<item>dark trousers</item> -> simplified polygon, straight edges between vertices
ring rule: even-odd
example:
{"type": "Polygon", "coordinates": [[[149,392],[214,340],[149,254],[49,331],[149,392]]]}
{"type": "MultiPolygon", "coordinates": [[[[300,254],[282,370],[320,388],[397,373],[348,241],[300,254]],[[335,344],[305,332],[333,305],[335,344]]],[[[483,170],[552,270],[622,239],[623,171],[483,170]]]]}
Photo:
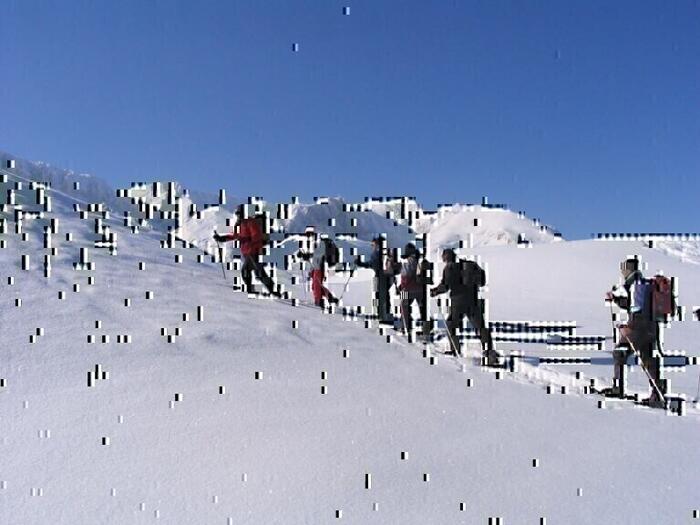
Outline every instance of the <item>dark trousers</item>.
{"type": "Polygon", "coordinates": [[[427,326],[425,296],[424,290],[421,289],[417,290],[403,290],[400,295],[401,299],[401,313],[404,331],[410,332],[412,328],[412,320],[411,309],[413,302],[417,301],[419,306],[421,318],[421,322],[424,334],[426,335],[427,326]]]}
{"type": "MultiPolygon", "coordinates": [[[[638,353],[643,365],[661,392],[665,394],[665,382],[661,378],[660,356],[654,356],[654,351],[658,328],[655,322],[634,320],[634,318],[621,333],[625,333],[627,337],[621,335],[619,345],[613,352],[614,366],[614,381],[624,396],[625,383],[624,370],[628,357],[634,353],[630,346],[630,341],[638,353]]],[[[653,395],[655,395],[655,390],[650,382],[653,395]]]]}
{"type": "Polygon", "coordinates": [[[379,319],[385,321],[393,321],[393,315],[391,314],[390,297],[389,295],[392,282],[391,276],[379,275],[375,275],[375,299],[377,306],[377,310],[379,319]]]}
{"type": "Polygon", "coordinates": [[[243,281],[248,292],[253,292],[254,288],[252,284],[252,275],[254,272],[256,276],[272,294],[274,290],[274,283],[265,271],[261,263],[258,263],[257,256],[251,255],[243,256],[244,260],[241,271],[243,281]]]}
{"type": "Polygon", "coordinates": [[[493,354],[493,344],[490,330],[486,324],[480,307],[465,297],[459,296],[452,296],[451,301],[449,317],[446,321],[451,347],[457,353],[461,353],[461,344],[458,337],[457,330],[462,326],[462,319],[466,316],[480,338],[483,350],[493,354]]]}

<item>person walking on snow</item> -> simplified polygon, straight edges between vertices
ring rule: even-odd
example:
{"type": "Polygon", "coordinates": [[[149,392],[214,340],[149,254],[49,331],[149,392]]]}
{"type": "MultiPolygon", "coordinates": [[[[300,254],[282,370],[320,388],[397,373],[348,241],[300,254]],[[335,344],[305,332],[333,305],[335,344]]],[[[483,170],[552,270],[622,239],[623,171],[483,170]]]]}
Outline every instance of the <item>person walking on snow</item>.
{"type": "Polygon", "coordinates": [[[393,325],[394,321],[390,311],[390,301],[389,294],[393,277],[393,272],[387,272],[385,268],[383,248],[384,248],[384,239],[381,237],[376,237],[371,241],[372,251],[369,261],[365,262],[361,261],[360,256],[356,257],[355,264],[358,267],[369,268],[373,270],[375,274],[374,284],[375,298],[379,320],[380,323],[393,325]]]}
{"type": "Polygon", "coordinates": [[[661,392],[665,394],[666,382],[661,379],[661,369],[659,357],[655,355],[655,345],[658,327],[654,315],[652,294],[653,294],[652,284],[645,280],[639,268],[639,260],[631,258],[621,262],[620,268],[624,282],[622,287],[617,287],[606,294],[606,299],[613,302],[627,312],[628,320],[627,324],[619,327],[621,339],[613,351],[614,367],[613,386],[600,392],[605,395],[623,397],[625,388],[624,368],[628,358],[633,352],[630,345],[636,349],[650,377],[651,395],[646,402],[653,408],[663,408],[664,403],[654,387],[654,382],[661,392]]]}
{"type": "Polygon", "coordinates": [[[473,327],[480,337],[483,355],[486,359],[487,366],[500,366],[499,360],[500,356],[494,349],[490,331],[485,322],[478,300],[478,290],[481,283],[477,275],[473,275],[481,269],[476,264],[465,261],[457,261],[455,252],[451,249],[445,249],[442,253],[442,259],[445,264],[441,281],[439,285],[431,290],[430,295],[433,297],[450,291],[450,313],[446,321],[451,348],[450,355],[461,355],[461,344],[458,337],[457,330],[462,324],[462,319],[466,316],[473,327]]]}
{"type": "Polygon", "coordinates": [[[403,330],[408,334],[412,328],[412,321],[411,310],[413,302],[417,302],[420,310],[421,320],[423,333],[423,337],[427,336],[429,332],[427,325],[426,313],[427,311],[425,301],[426,299],[424,282],[426,273],[427,261],[420,259],[420,253],[412,242],[405,245],[402,256],[403,261],[400,265],[400,282],[399,287],[401,302],[401,314],[403,326],[403,330]]]}
{"type": "Polygon", "coordinates": [[[252,274],[255,273],[256,277],[261,281],[271,294],[276,297],[281,297],[280,293],[275,290],[275,284],[267,274],[258,259],[264,245],[264,236],[259,221],[254,217],[246,217],[245,204],[240,204],[237,208],[235,214],[237,221],[233,233],[221,235],[214,232],[214,239],[218,242],[239,241],[243,263],[241,271],[245,289],[249,293],[257,293],[252,283],[252,274]]]}
{"type": "MultiPolygon", "coordinates": [[[[306,253],[300,250],[296,255],[305,260],[311,260],[311,272],[312,290],[315,306],[323,306],[322,300],[324,298],[332,304],[337,304],[339,301],[323,284],[326,278],[326,267],[335,266],[338,262],[338,249],[334,242],[330,239],[324,237],[316,246],[313,253],[306,253]]],[[[311,235],[316,235],[311,232],[311,235]]]]}

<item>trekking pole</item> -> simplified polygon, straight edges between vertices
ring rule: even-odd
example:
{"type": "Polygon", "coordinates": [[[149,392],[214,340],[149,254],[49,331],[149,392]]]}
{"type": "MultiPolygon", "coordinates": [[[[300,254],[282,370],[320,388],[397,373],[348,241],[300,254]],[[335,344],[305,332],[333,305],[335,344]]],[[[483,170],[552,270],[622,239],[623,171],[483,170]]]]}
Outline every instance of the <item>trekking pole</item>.
{"type": "Polygon", "coordinates": [[[342,300],[342,299],[344,295],[347,290],[348,285],[354,273],[356,267],[354,265],[351,269],[350,274],[345,283],[343,287],[343,290],[338,300],[342,300]]]}
{"type": "Polygon", "coordinates": [[[446,327],[446,329],[451,348],[455,353],[455,356],[460,355],[461,357],[461,350],[459,351],[457,350],[457,346],[454,341],[450,332],[449,327],[447,327],[446,319],[445,318],[441,308],[438,308],[439,315],[446,327]]]}
{"type": "Polygon", "coordinates": [[[225,281],[227,279],[226,274],[226,273],[223,261],[223,251],[218,239],[216,241],[218,248],[222,270],[223,276],[225,281]]]}
{"type": "Polygon", "coordinates": [[[613,343],[615,343],[615,338],[616,332],[614,320],[613,302],[611,299],[610,303],[611,321],[612,331],[613,343]]]}
{"type": "Polygon", "coordinates": [[[640,355],[631,341],[627,335],[623,334],[623,336],[627,341],[632,349],[635,355],[639,360],[640,365],[644,371],[657,394],[666,406],[666,398],[661,392],[655,381],[651,376],[646,367],[640,355]]]}

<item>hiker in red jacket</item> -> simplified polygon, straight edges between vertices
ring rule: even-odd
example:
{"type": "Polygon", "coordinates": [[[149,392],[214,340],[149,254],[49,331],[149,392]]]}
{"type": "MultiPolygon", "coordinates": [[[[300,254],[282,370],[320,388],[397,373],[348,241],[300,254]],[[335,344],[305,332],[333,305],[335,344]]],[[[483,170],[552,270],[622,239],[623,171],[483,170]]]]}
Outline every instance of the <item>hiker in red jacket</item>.
{"type": "Polygon", "coordinates": [[[218,242],[234,241],[238,239],[243,263],[241,271],[246,291],[250,293],[256,293],[252,281],[252,272],[261,281],[273,296],[280,297],[280,293],[276,291],[274,283],[265,271],[258,259],[264,245],[263,234],[259,221],[254,217],[246,217],[245,205],[241,204],[237,208],[235,213],[237,220],[236,226],[233,233],[222,235],[214,232],[214,239],[218,242]]]}

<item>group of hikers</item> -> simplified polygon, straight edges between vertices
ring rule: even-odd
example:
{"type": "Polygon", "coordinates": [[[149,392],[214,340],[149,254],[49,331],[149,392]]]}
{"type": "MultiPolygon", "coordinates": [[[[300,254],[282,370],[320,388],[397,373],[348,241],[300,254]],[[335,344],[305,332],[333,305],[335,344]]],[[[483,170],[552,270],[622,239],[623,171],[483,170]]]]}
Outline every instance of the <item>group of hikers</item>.
{"type": "MultiPolygon", "coordinates": [[[[428,297],[449,293],[449,314],[445,321],[450,348],[447,354],[462,356],[459,332],[465,316],[480,339],[484,365],[489,366],[501,366],[501,357],[494,347],[490,329],[485,321],[478,290],[485,284],[485,272],[476,262],[458,259],[454,250],[447,248],[442,251],[443,272],[439,284],[432,288],[432,265],[419,251],[413,243],[406,244],[400,254],[387,248],[385,238],[378,236],[371,240],[372,251],[367,262],[357,255],[353,267],[369,268],[374,272],[374,306],[379,323],[394,325],[394,317],[391,311],[390,293],[394,287],[400,296],[401,329],[407,334],[413,330],[412,305],[417,302],[420,313],[421,336],[427,341],[431,340],[433,322],[428,317],[428,297]]],[[[640,357],[653,391],[647,402],[652,407],[663,407],[667,383],[660,377],[662,368],[656,350],[660,344],[658,334],[659,306],[658,282],[643,278],[637,258],[629,258],[620,265],[624,283],[606,294],[606,300],[616,304],[627,312],[628,322],[620,326],[620,339],[613,352],[614,364],[614,379],[612,387],[601,391],[603,395],[624,397],[625,382],[624,371],[628,357],[633,353],[640,357]]],[[[239,241],[242,260],[242,279],[247,293],[255,293],[252,278],[253,273],[274,297],[283,296],[258,259],[265,244],[265,233],[258,218],[248,215],[243,204],[236,209],[237,224],[233,233],[221,235],[214,232],[216,242],[239,241]]],[[[311,227],[307,231],[307,250],[300,250],[295,254],[299,259],[310,261],[311,269],[309,274],[314,303],[322,307],[326,303],[337,304],[339,301],[324,284],[327,270],[340,263],[338,246],[327,236],[319,237],[311,227]]]]}

